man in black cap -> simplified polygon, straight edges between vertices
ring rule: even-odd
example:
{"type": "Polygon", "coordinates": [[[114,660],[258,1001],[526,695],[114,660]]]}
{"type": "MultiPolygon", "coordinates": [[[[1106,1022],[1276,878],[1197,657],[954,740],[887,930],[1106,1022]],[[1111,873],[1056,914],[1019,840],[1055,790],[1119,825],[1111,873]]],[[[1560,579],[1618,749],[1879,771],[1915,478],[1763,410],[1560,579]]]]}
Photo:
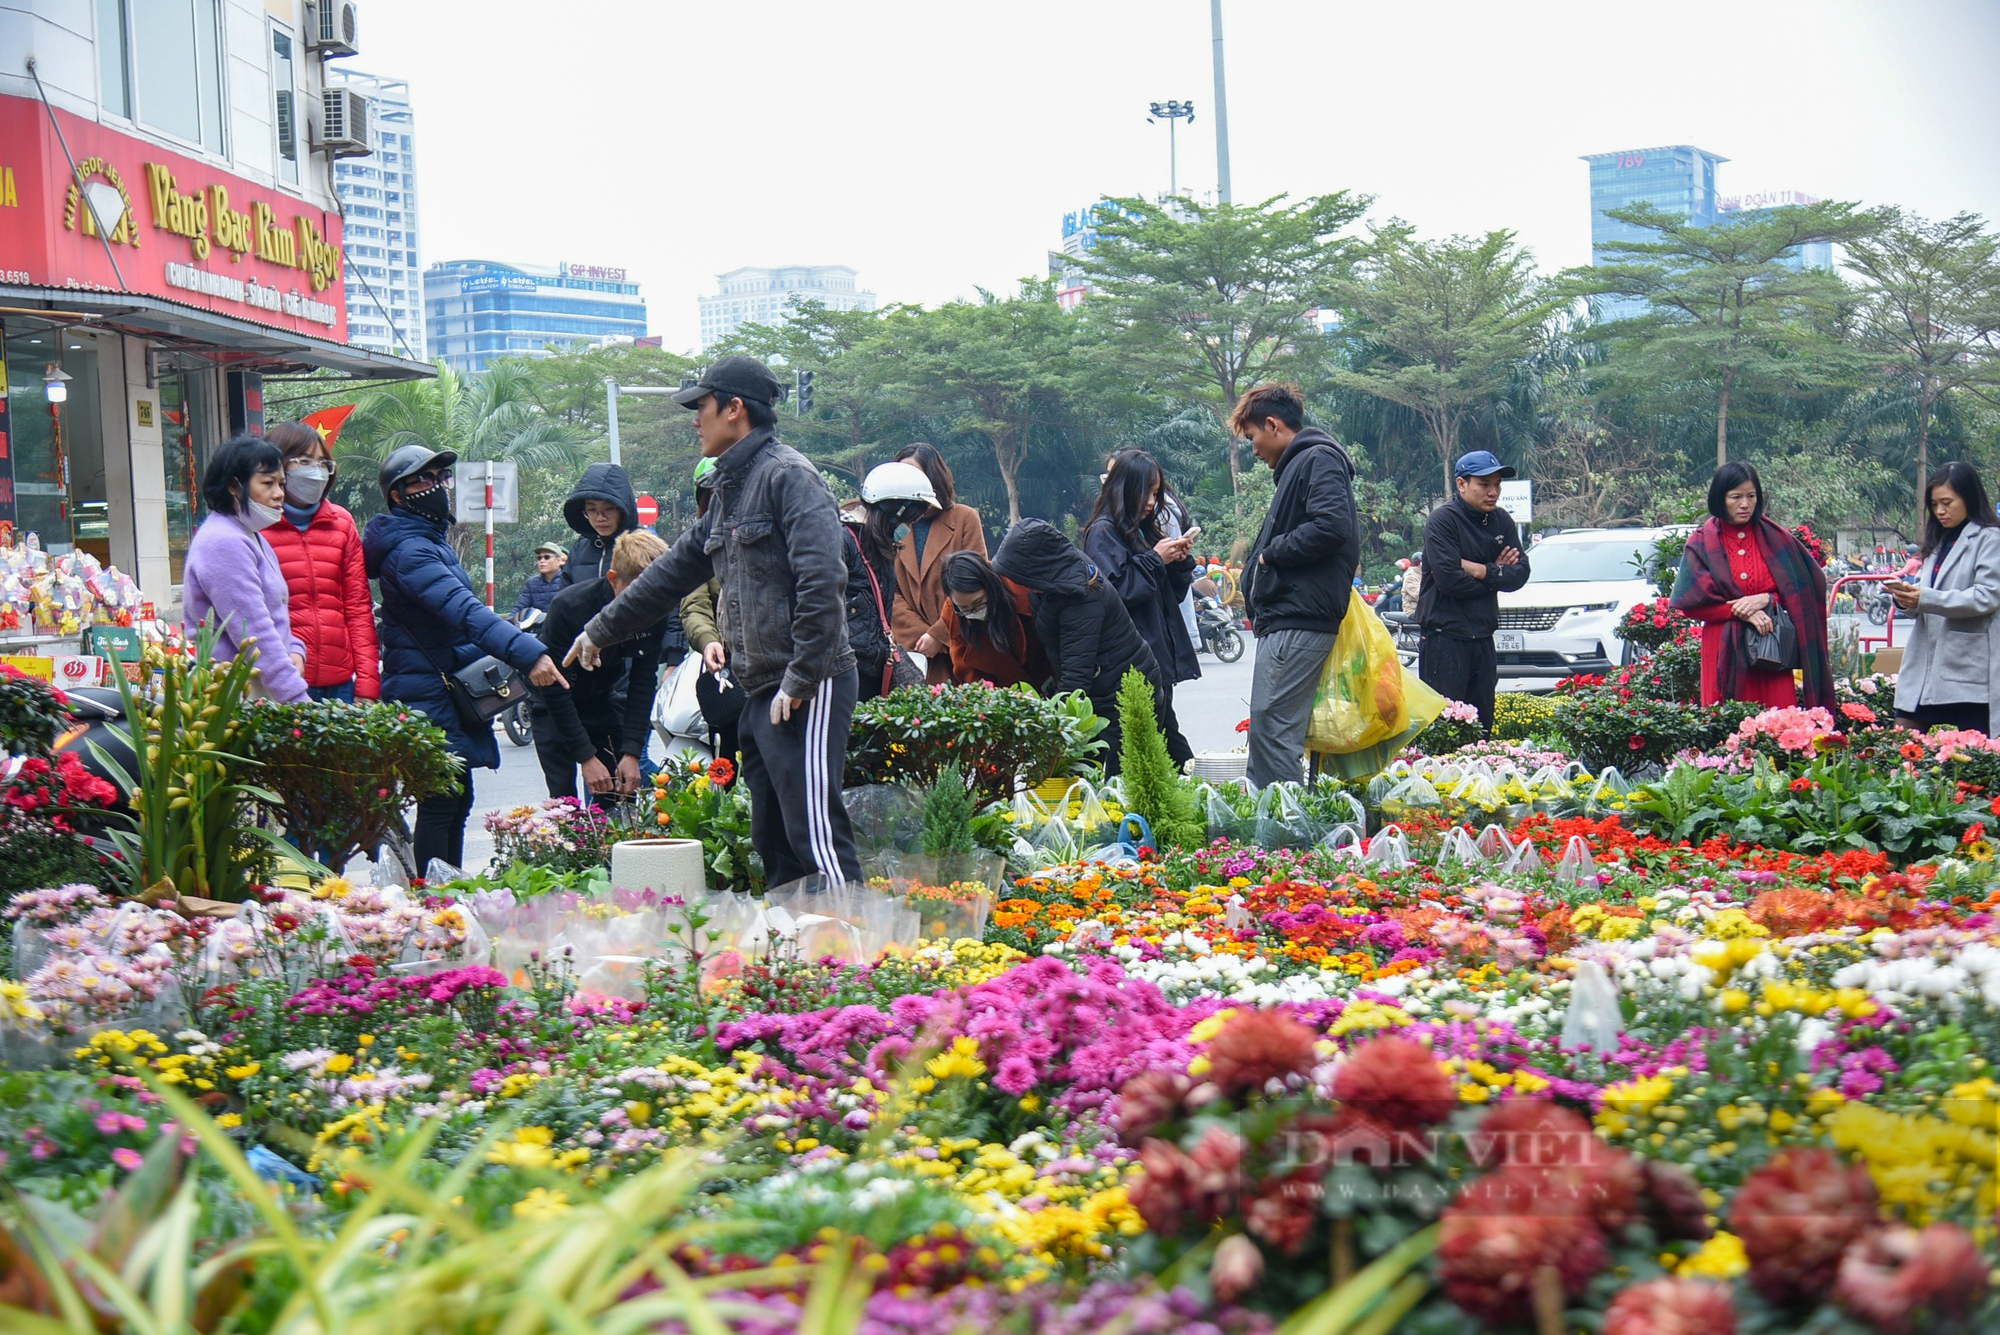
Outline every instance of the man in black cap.
{"type": "Polygon", "coordinates": [[[1462,455],[1455,467],[1456,498],[1435,509],[1427,519],[1423,544],[1423,571],[1416,613],[1422,632],[1418,671],[1422,680],[1447,698],[1475,706],[1486,729],[1492,727],[1497,681],[1494,635],[1498,625],[1497,593],[1522,588],[1531,576],[1517,527],[1510,513],[1498,508],[1502,481],[1516,474],[1489,451],[1479,450],[1462,455]]]}
{"type": "Polygon", "coordinates": [[[841,793],[846,744],[858,691],[856,664],[846,633],[844,538],[834,497],[815,467],[773,434],[783,387],[769,369],[754,358],[730,355],[712,364],[696,384],[676,393],[673,400],[694,411],[703,456],[716,459],[714,499],[701,519],[584,628],[567,655],[591,668],[602,650],[659,621],[691,590],[716,577],[718,625],[734,682],[747,693],[740,726],[743,780],[752,788],[752,838],[772,887],[818,872],[833,881],[860,880],[860,866],[841,793]]]}

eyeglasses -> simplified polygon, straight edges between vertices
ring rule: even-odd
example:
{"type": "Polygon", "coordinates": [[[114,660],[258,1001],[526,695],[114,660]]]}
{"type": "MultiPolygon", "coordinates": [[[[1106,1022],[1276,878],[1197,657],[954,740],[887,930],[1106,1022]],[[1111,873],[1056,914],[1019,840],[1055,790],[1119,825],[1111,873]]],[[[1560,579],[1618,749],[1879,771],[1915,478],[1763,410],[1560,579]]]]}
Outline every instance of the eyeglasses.
{"type": "Polygon", "coordinates": [[[424,489],[436,484],[450,488],[454,485],[454,474],[450,468],[427,469],[411,475],[405,479],[405,486],[421,485],[424,489]]]}
{"type": "Polygon", "coordinates": [[[323,470],[329,479],[337,475],[337,465],[334,461],[325,459],[296,458],[285,461],[285,471],[287,475],[303,469],[312,468],[323,470]]]}

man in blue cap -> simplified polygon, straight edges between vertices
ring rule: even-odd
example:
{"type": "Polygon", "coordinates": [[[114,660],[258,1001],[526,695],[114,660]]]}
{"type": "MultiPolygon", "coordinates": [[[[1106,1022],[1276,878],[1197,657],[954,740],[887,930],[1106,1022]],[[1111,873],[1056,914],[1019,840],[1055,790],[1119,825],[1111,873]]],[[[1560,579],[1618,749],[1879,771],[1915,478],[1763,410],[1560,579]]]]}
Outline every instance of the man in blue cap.
{"type": "Polygon", "coordinates": [[[1497,679],[1494,634],[1498,625],[1498,592],[1520,589],[1531,576],[1513,517],[1499,507],[1502,481],[1516,474],[1489,451],[1479,450],[1462,455],[1454,468],[1457,497],[1431,512],[1425,525],[1423,571],[1416,614],[1423,633],[1419,661],[1420,679],[1447,698],[1476,706],[1484,727],[1492,727],[1497,679]]]}

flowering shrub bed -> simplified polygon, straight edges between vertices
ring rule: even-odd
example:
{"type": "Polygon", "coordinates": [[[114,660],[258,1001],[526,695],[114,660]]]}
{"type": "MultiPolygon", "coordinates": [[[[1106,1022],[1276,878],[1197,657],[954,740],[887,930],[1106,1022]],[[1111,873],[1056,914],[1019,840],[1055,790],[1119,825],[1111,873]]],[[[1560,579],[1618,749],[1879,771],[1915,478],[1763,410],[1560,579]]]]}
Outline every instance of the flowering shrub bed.
{"type": "MultiPolygon", "coordinates": [[[[333,1230],[388,1201],[384,1164],[410,1163],[451,1192],[473,1235],[600,1217],[667,1170],[699,1180],[654,1227],[678,1239],[627,1297],[699,1278],[745,1331],[808,1325],[812,1276],[850,1265],[857,1328],[878,1333],[1000,1328],[1266,1331],[1335,1294],[1374,1331],[1866,1332],[1993,1329],[2000,1146],[2000,881],[1985,830],[2000,821],[1984,737],[1900,733],[1859,712],[1771,711],[1639,785],[1522,743],[1482,741],[1452,755],[1405,758],[1370,784],[1285,791],[1246,806],[1213,789],[1212,813],[1287,832],[1283,847],[1236,837],[1109,862],[1058,862],[1004,883],[980,934],[818,958],[786,942],[850,943],[855,935],[789,915],[847,912],[835,899],[762,906],[718,876],[702,902],[685,905],[532,868],[431,901],[336,881],[271,893],[240,917],[213,924],[73,886],[19,897],[9,911],[25,976],[0,991],[0,1052],[40,1051],[54,1070],[0,1076],[0,1175],[84,1209],[218,1130],[288,1185],[298,1229],[333,1230]],[[1293,838],[1307,818],[1346,828],[1328,841],[1293,838]]],[[[655,789],[669,831],[711,819],[733,776],[683,764],[655,789]]],[[[1106,802],[1086,788],[1055,811],[1023,800],[1028,829],[1105,823],[1106,802]]],[[[889,891],[953,908],[987,885],[889,879],[889,891]]],[[[262,1227],[219,1204],[203,1218],[219,1239],[262,1227]]],[[[0,1205],[0,1224],[17,1238],[32,1220],[0,1205]]],[[[204,1192],[234,1199],[211,1165],[204,1192]]]]}

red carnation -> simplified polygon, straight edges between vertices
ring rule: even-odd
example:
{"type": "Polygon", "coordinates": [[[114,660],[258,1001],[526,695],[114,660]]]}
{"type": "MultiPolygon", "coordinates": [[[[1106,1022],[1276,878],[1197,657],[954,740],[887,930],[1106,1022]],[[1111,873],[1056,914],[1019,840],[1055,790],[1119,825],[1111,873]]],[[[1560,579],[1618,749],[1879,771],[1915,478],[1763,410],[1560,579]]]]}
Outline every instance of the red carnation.
{"type": "Polygon", "coordinates": [[[1226,1098],[1264,1090],[1270,1081],[1308,1073],[1314,1063],[1316,1036],[1310,1028],[1278,1010],[1240,1011],[1228,1020],[1207,1047],[1210,1066],[1207,1077],[1226,1098]]]}
{"type": "Polygon", "coordinates": [[[1834,1282],[1845,1249],[1874,1228],[1878,1193],[1865,1167],[1846,1165],[1830,1150],[1815,1148],[1783,1152],[1751,1176],[1738,1192],[1731,1211],[1731,1228],[1742,1240],[1750,1261],[1749,1280],[1758,1291],[1776,1303],[1817,1302],[1834,1282]]]}
{"type": "Polygon", "coordinates": [[[1602,1328],[1604,1335],[1734,1335],[1738,1324],[1728,1288],[1698,1279],[1661,1278],[1630,1286],[1619,1293],[1607,1311],[1602,1328]]]}
{"type": "Polygon", "coordinates": [[[1950,1223],[1934,1223],[1919,1232],[1907,1227],[1885,1228],[1852,1243],[1839,1263],[1836,1296],[1851,1311],[1891,1335],[1938,1328],[1946,1320],[1961,1318],[1980,1300],[1987,1286],[1987,1270],[1976,1242],[1964,1228],[1950,1223]]]}
{"type": "Polygon", "coordinates": [[[1384,1036],[1370,1040],[1354,1050],[1336,1072],[1334,1091],[1336,1098],[1393,1130],[1412,1130],[1443,1120],[1457,1107],[1457,1094],[1429,1048],[1399,1036],[1384,1036]]]}

